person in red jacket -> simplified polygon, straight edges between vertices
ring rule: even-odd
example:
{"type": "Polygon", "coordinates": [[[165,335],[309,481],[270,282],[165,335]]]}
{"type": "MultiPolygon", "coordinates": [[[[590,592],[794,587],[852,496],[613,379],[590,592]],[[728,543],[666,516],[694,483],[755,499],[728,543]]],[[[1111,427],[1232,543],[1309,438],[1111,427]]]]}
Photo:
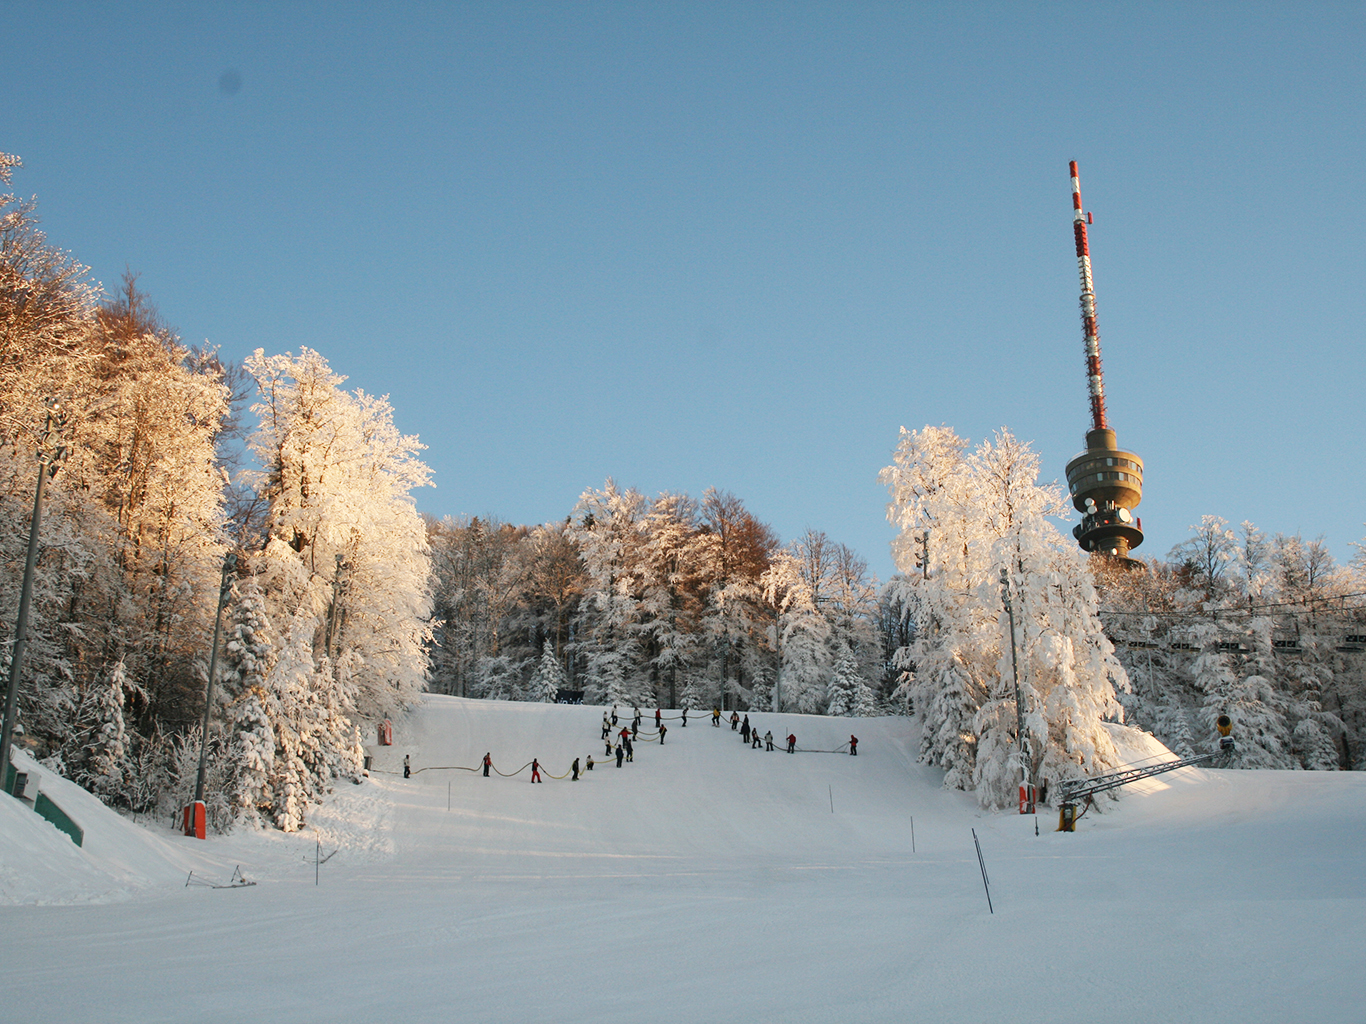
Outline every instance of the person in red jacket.
{"type": "Polygon", "coordinates": [[[491,753],[487,751],[483,758],[482,764],[483,766],[483,776],[488,779],[489,773],[491,766],[491,753]]]}
{"type": "Polygon", "coordinates": [[[858,737],[851,735],[850,742],[850,754],[856,756],[857,752],[858,737]]]}
{"type": "Polygon", "coordinates": [[[796,739],[795,734],[790,734],[787,738],[787,752],[790,754],[795,752],[796,739]]]}
{"type": "Polygon", "coordinates": [[[531,783],[538,783],[542,782],[540,777],[538,760],[534,758],[532,764],[532,768],[531,783]]]}

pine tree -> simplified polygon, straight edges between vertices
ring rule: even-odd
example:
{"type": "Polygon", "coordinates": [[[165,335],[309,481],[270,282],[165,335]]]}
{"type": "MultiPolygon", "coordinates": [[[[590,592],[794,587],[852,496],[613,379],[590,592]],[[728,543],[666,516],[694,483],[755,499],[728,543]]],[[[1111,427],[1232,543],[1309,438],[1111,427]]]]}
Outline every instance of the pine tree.
{"type": "Polygon", "coordinates": [[[544,642],[540,661],[531,685],[529,699],[543,703],[556,703],[559,691],[565,687],[566,681],[563,669],[555,655],[552,643],[548,637],[544,642]]]}
{"type": "Polygon", "coordinates": [[[83,744],[83,763],[76,775],[77,782],[109,803],[128,803],[127,794],[131,739],[125,726],[124,707],[129,694],[137,689],[127,679],[123,662],[120,658],[110,669],[105,684],[92,693],[88,711],[90,720],[83,744]]]}

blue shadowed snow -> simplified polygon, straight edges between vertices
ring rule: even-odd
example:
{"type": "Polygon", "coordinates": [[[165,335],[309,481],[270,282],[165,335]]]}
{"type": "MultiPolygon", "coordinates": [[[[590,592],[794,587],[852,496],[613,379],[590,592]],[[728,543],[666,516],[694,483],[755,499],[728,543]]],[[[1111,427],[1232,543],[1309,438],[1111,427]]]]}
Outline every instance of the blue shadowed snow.
{"type": "MultiPolygon", "coordinates": [[[[1358,1019],[1366,987],[1358,966],[1366,928],[1361,885],[1366,833],[1366,776],[1355,773],[1178,771],[1128,788],[1123,798],[1085,816],[1072,836],[1050,832],[1054,819],[988,814],[915,761],[912,723],[903,719],[844,719],[754,714],[750,719],[803,747],[836,748],[857,732],[860,755],[764,752],[692,715],[687,729],[672,721],[665,746],[639,741],[633,765],[601,761],[578,782],[491,777],[431,765],[475,766],[486,749],[506,773],[538,756],[547,773],[563,774],[574,756],[600,758],[601,708],[469,701],[434,696],[396,725],[395,746],[377,750],[376,773],[360,787],[342,783],[299,835],[247,832],[202,843],[118,818],[45,772],[42,784],[87,830],[83,851],[14,801],[0,801],[0,922],[8,941],[5,1019],[38,1019],[53,1010],[58,989],[65,1019],[111,1021],[843,1021],[1345,1021],[1358,1019]],[[226,882],[238,863],[255,888],[185,888],[186,873],[226,882]],[[970,831],[980,836],[996,911],[989,915],[970,831]],[[325,854],[339,848],[313,885],[317,842],[325,854]],[[406,752],[418,772],[405,782],[399,770],[406,752]]],[[[1133,761],[1162,752],[1151,739],[1123,730],[1133,761]]]]}

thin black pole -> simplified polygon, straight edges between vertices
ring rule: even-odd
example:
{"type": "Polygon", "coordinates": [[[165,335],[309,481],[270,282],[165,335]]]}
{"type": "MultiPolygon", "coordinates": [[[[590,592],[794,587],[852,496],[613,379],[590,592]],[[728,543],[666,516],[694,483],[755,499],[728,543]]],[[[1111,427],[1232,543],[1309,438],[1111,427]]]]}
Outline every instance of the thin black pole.
{"type": "Polygon", "coordinates": [[[7,791],[10,750],[16,714],[17,690],[27,644],[27,632],[40,529],[42,505],[48,476],[55,474],[59,465],[66,457],[66,447],[61,445],[52,453],[45,447],[55,427],[59,432],[66,426],[67,419],[58,400],[49,397],[47,401],[47,418],[36,457],[40,465],[36,487],[19,609],[6,692],[3,721],[0,725],[0,788],[7,791]]]}
{"type": "Polygon", "coordinates": [[[237,557],[235,553],[229,552],[224,561],[220,590],[215,619],[215,627],[206,688],[205,705],[198,770],[194,800],[200,803],[204,798],[206,768],[207,746],[212,707],[214,680],[222,629],[222,614],[230,592],[232,576],[236,567],[237,557]]]}
{"type": "Polygon", "coordinates": [[[33,579],[36,563],[42,506],[48,467],[45,461],[41,464],[36,488],[26,560],[4,709],[3,726],[0,730],[0,787],[7,789],[10,748],[13,731],[18,686],[27,644],[27,631],[30,609],[33,579]]]}
{"type": "Polygon", "coordinates": [[[994,908],[992,905],[989,888],[989,883],[984,861],[980,848],[980,844],[976,835],[974,827],[972,832],[980,868],[988,901],[990,914],[994,915],[994,908]]]}

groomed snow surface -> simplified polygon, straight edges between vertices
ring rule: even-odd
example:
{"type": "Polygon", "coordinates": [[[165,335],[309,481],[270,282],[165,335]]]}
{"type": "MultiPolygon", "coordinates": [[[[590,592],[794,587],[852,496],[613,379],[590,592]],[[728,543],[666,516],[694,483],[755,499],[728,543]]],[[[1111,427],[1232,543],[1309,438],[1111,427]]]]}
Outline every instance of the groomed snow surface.
{"type": "MultiPolygon", "coordinates": [[[[1182,770],[1125,788],[1123,797],[1083,816],[1075,834],[1054,833],[1054,819],[981,812],[970,796],[941,790],[939,774],[915,763],[915,737],[909,720],[753,715],[777,740],[795,731],[800,748],[836,749],[856,730],[860,754],[752,750],[733,732],[692,714],[686,730],[672,720],[665,744],[638,742],[634,764],[601,761],[578,782],[482,776],[438,766],[476,766],[486,749],[505,773],[536,757],[558,776],[575,756],[601,758],[601,708],[472,701],[432,696],[395,726],[395,745],[376,751],[375,773],[359,786],[342,782],[299,834],[248,831],[203,842],[180,836],[165,822],[130,823],[41,768],[41,787],[87,830],[83,850],[14,799],[0,799],[1,1021],[603,1022],[1366,1021],[1366,774],[1182,770]],[[971,830],[980,838],[996,912],[989,912],[971,830]],[[227,883],[237,865],[255,887],[209,888],[185,880],[227,883]],[[317,848],[333,856],[314,874],[317,848]],[[417,774],[400,777],[405,752],[417,774]]],[[[1168,755],[1149,737],[1119,729],[1133,759],[1168,755]]]]}

